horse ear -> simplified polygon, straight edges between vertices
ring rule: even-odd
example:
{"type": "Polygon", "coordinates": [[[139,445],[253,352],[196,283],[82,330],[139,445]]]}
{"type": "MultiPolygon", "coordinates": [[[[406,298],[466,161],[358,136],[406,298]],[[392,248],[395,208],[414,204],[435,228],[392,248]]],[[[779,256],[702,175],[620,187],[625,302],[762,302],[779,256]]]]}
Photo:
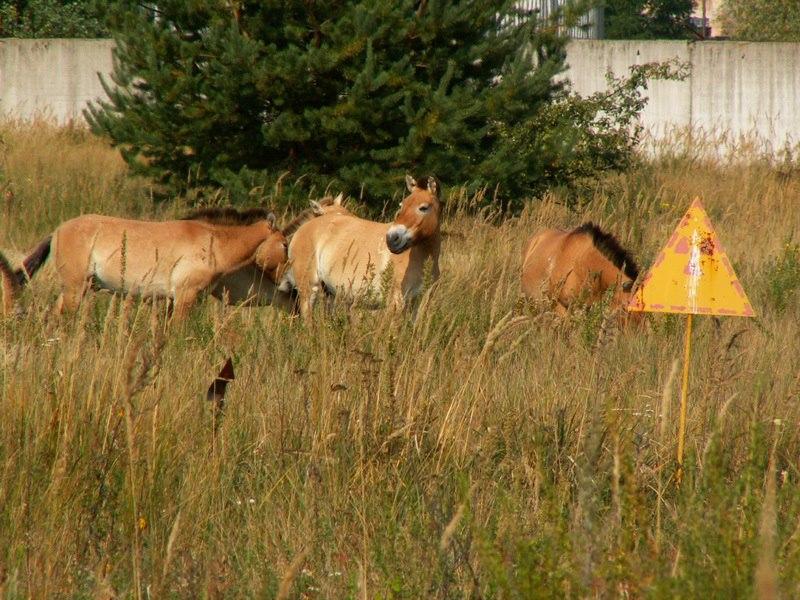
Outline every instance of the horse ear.
{"type": "Polygon", "coordinates": [[[343,204],[344,196],[344,195],[341,191],[334,199],[333,205],[337,206],[341,206],[343,204]]]}
{"type": "Polygon", "coordinates": [[[271,228],[275,228],[276,219],[276,215],[272,212],[271,212],[267,214],[266,219],[268,222],[271,228]]]}
{"type": "Polygon", "coordinates": [[[317,201],[315,200],[311,200],[310,205],[311,203],[311,209],[314,215],[317,216],[321,216],[324,212],[322,205],[317,201]]]}
{"type": "Polygon", "coordinates": [[[415,187],[417,187],[417,183],[415,179],[410,175],[406,173],[405,179],[406,185],[409,192],[413,192],[415,187]]]}
{"type": "Polygon", "coordinates": [[[427,189],[433,196],[438,197],[438,183],[434,176],[429,176],[428,178],[427,189]]]}

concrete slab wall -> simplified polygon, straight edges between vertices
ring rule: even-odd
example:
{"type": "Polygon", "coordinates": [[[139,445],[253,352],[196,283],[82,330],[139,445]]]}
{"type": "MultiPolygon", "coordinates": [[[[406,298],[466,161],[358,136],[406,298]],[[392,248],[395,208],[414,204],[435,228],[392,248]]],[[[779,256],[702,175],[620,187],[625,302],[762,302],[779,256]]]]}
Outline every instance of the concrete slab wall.
{"type": "Polygon", "coordinates": [[[588,94],[605,88],[604,74],[609,71],[618,76],[627,73],[630,65],[653,61],[665,61],[675,58],[691,65],[691,73],[687,81],[680,82],[652,82],[646,94],[650,100],[642,115],[642,123],[655,140],[663,139],[676,128],[732,136],[748,136],[761,142],[761,147],[773,150],[800,143],[800,43],[708,42],[576,40],[569,43],[567,55],[569,69],[566,75],[578,93],[588,94]]]}
{"type": "MultiPolygon", "coordinates": [[[[642,122],[655,141],[663,139],[676,129],[691,129],[738,135],[755,135],[775,149],[800,142],[800,44],[769,43],[575,40],[569,43],[567,52],[568,72],[574,90],[582,94],[590,94],[606,87],[605,74],[610,71],[618,76],[626,74],[631,65],[674,59],[689,63],[693,69],[688,80],[681,82],[653,82],[647,92],[650,100],[642,116],[642,122]]],[[[0,114],[21,119],[44,115],[60,123],[82,120],[82,110],[90,100],[105,97],[97,75],[111,73],[113,41],[107,40],[38,40],[0,39],[0,114]]]]}
{"type": "MultiPolygon", "coordinates": [[[[691,62],[691,46],[684,42],[665,41],[656,43],[635,41],[577,40],[569,44],[567,54],[568,71],[566,75],[571,81],[572,89],[583,96],[607,89],[606,74],[610,72],[617,77],[627,75],[631,66],[654,62],[662,62],[674,59],[684,62],[691,62]]],[[[649,100],[642,114],[642,120],[649,132],[656,138],[663,138],[671,129],[688,127],[691,123],[691,83],[686,81],[652,81],[646,93],[649,100]]]]}
{"type": "Polygon", "coordinates": [[[692,57],[693,72],[691,80],[692,116],[691,124],[696,129],[726,131],[735,136],[755,134],[759,138],[771,143],[774,149],[780,149],[786,141],[793,143],[800,143],[800,43],[738,43],[734,42],[716,43],[694,43],[692,57]]]}
{"type": "Polygon", "coordinates": [[[61,123],[84,120],[81,112],[88,102],[105,96],[97,73],[109,74],[112,70],[112,56],[113,42],[109,40],[45,39],[39,40],[17,39],[0,39],[0,115],[13,118],[30,119],[36,117],[46,117],[61,123]]]}

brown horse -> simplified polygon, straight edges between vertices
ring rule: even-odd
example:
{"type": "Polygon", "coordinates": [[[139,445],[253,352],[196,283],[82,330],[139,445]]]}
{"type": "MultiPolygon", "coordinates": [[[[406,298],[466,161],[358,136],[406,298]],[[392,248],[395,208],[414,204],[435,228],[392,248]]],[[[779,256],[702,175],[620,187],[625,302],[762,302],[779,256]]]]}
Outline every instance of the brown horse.
{"type": "Polygon", "coordinates": [[[289,247],[289,265],[284,280],[284,288],[295,288],[298,292],[301,315],[308,319],[317,296],[322,291],[348,302],[380,302],[387,286],[392,307],[402,307],[421,291],[424,265],[429,258],[432,262],[432,275],[435,280],[439,274],[441,204],[438,196],[439,186],[434,177],[426,177],[418,182],[406,175],[406,183],[410,194],[403,200],[393,223],[380,223],[357,218],[338,202],[322,209],[323,214],[301,225],[292,238],[289,247]]]}
{"type": "Polygon", "coordinates": [[[548,229],[540,231],[530,239],[523,250],[521,283],[522,293],[529,299],[548,299],[554,302],[558,314],[566,314],[569,308],[577,303],[588,305],[599,301],[609,288],[613,288],[611,304],[615,309],[624,308],[631,296],[633,284],[639,274],[638,266],[632,257],[613,236],[591,222],[587,222],[571,231],[548,229]]]}
{"type": "Polygon", "coordinates": [[[84,215],[64,222],[25,259],[20,269],[12,272],[5,260],[0,261],[6,308],[10,307],[18,291],[35,273],[52,253],[61,290],[55,311],[76,309],[88,287],[101,288],[148,297],[161,297],[171,299],[176,319],[183,319],[200,294],[224,275],[255,263],[273,282],[279,279],[285,266],[287,245],[284,235],[274,227],[274,215],[261,209],[239,212],[233,209],[207,209],[196,212],[181,220],[158,222],[143,221],[96,215],[84,215]]]}
{"type": "MultiPolygon", "coordinates": [[[[211,294],[218,299],[229,304],[238,304],[252,306],[265,306],[269,305],[292,312],[296,310],[296,295],[293,290],[284,290],[255,264],[249,264],[242,268],[222,276],[214,285],[211,290],[211,294]]],[[[280,230],[288,241],[294,233],[304,222],[328,212],[337,211],[347,211],[342,206],[343,194],[337,197],[327,196],[317,201],[312,201],[311,206],[300,213],[280,230]]]]}

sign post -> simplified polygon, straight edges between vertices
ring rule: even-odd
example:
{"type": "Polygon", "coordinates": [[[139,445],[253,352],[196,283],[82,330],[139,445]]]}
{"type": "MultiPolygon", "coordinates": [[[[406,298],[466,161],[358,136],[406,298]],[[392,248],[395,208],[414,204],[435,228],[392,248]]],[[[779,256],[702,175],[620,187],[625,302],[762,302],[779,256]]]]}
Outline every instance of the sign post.
{"type": "Polygon", "coordinates": [[[695,199],[682,218],[667,244],[658,255],[654,263],[631,298],[627,309],[631,311],[677,313],[687,315],[684,345],[684,357],[677,452],[677,483],[681,481],[685,438],[692,323],[692,315],[741,316],[752,318],[755,314],[712,225],[699,200],[695,199]]]}

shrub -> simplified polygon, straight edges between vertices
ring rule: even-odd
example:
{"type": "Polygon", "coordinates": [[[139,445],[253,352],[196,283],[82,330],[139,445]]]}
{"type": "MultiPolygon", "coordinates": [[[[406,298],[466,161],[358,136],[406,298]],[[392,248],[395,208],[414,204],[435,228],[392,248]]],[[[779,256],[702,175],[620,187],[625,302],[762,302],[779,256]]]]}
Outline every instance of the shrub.
{"type": "MultiPolygon", "coordinates": [[[[505,132],[510,152],[524,157],[528,163],[538,163],[538,169],[522,175],[528,179],[518,183],[519,189],[532,189],[538,194],[548,187],[563,186],[572,191],[580,190],[582,182],[588,178],[594,179],[602,171],[627,169],[636,157],[636,150],[644,130],[638,118],[648,99],[644,94],[650,79],[683,80],[688,74],[688,65],[672,61],[631,66],[628,76],[615,77],[612,73],[607,74],[608,89],[587,97],[565,90],[552,103],[545,107],[532,119],[505,132]]],[[[572,201],[576,200],[577,194],[570,194],[572,201]]]]}
{"type": "Polygon", "coordinates": [[[104,37],[108,35],[108,30],[105,24],[105,3],[94,0],[0,0],[0,37],[36,38],[41,37],[58,37],[83,38],[104,37]]]}

